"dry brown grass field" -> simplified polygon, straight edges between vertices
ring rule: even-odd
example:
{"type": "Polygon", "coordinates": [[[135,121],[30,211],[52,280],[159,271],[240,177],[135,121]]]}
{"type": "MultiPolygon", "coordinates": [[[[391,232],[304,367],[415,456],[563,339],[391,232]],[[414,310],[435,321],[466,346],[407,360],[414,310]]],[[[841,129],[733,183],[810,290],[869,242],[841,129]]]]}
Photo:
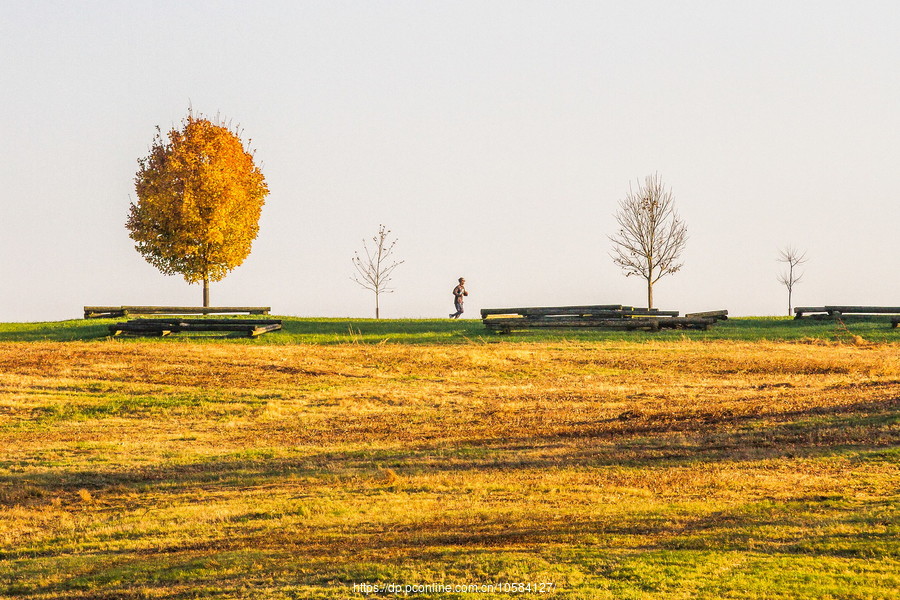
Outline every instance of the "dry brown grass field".
{"type": "Polygon", "coordinates": [[[900,598],[900,466],[900,345],[731,341],[477,343],[453,345],[254,345],[106,342],[0,343],[0,597],[40,599],[441,597],[446,598],[900,598]],[[363,585],[400,586],[385,594],[363,585]]]}

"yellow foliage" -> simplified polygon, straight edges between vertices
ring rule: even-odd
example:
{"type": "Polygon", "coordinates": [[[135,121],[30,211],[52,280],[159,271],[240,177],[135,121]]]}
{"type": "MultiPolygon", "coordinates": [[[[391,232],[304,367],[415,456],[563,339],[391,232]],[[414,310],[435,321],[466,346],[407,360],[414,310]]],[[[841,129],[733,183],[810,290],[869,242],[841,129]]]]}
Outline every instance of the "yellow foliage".
{"type": "Polygon", "coordinates": [[[268,189],[264,177],[238,135],[224,126],[215,124],[207,119],[189,114],[180,130],[172,129],[164,140],[158,128],[149,156],[139,160],[140,167],[134,180],[139,203],[131,204],[127,227],[138,251],[164,274],[182,274],[188,283],[220,280],[247,257],[258,231],[258,222],[268,189]]]}

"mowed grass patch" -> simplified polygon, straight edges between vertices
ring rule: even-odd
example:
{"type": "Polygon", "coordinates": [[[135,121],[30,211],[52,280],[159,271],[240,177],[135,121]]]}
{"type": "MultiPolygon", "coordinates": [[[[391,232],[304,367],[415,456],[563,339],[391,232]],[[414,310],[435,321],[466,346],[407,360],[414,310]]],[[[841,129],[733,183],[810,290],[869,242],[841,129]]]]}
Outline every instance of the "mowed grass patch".
{"type": "Polygon", "coordinates": [[[900,584],[898,525],[900,354],[896,345],[750,343],[728,341],[558,341],[534,343],[265,345],[127,342],[0,344],[0,595],[29,598],[365,598],[353,584],[429,584],[552,583],[552,593],[423,594],[419,597],[694,598],[891,598],[900,584]]]}

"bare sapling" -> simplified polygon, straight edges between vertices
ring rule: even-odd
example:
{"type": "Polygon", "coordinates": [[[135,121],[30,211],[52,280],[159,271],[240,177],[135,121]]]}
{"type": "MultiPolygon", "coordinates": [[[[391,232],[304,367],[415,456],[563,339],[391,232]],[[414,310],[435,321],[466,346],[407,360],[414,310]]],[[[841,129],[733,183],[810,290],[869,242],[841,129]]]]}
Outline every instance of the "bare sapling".
{"type": "Polygon", "coordinates": [[[792,315],[792,293],[795,286],[801,281],[804,274],[796,271],[798,266],[808,261],[805,252],[801,252],[792,246],[788,246],[780,251],[778,261],[787,265],[787,270],[778,275],[777,280],[786,287],[788,295],[788,316],[792,315]]]}
{"type": "Polygon", "coordinates": [[[352,259],[356,271],[351,278],[362,287],[373,292],[375,297],[375,318],[380,319],[380,294],[385,293],[390,293],[394,291],[388,284],[395,269],[406,261],[394,259],[393,252],[397,239],[390,240],[391,231],[383,225],[379,225],[378,233],[371,238],[372,245],[371,249],[367,240],[363,239],[363,254],[356,250],[352,259]]]}
{"type": "Polygon", "coordinates": [[[638,276],[646,281],[648,308],[654,308],[653,285],[664,276],[678,272],[684,264],[679,261],[687,241],[687,227],[675,210],[672,192],[664,187],[657,173],[646,177],[643,184],[638,184],[637,191],[630,187],[625,199],[621,201],[615,216],[619,229],[616,235],[608,237],[613,243],[612,260],[624,271],[626,276],[638,276]]]}

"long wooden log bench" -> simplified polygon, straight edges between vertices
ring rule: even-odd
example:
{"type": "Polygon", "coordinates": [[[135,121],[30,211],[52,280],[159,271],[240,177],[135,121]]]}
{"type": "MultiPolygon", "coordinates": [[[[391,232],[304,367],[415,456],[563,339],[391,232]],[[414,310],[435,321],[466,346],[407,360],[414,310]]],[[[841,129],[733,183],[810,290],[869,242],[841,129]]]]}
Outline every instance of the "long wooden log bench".
{"type": "Polygon", "coordinates": [[[707,329],[717,321],[711,318],[665,317],[648,317],[601,319],[594,319],[590,318],[533,320],[521,317],[489,319],[483,321],[488,329],[504,333],[508,333],[516,329],[543,328],[590,328],[625,331],[630,330],[639,330],[658,331],[662,329],[707,329]]]}
{"type": "Polygon", "coordinates": [[[265,333],[282,329],[282,321],[273,319],[246,319],[242,318],[222,319],[193,319],[153,318],[151,319],[135,319],[110,325],[109,330],[112,335],[163,336],[175,333],[192,332],[211,332],[242,333],[250,337],[256,337],[265,333]]]}
{"type": "Polygon", "coordinates": [[[891,315],[900,316],[900,307],[868,306],[827,305],[818,307],[794,307],[795,319],[809,318],[816,319],[840,318],[846,315],[872,316],[875,315],[891,315]]]}
{"type": "Polygon", "coordinates": [[[717,320],[728,320],[728,310],[716,310],[714,311],[708,311],[691,313],[687,313],[683,316],[690,318],[711,318],[717,320]]]}
{"type": "Polygon", "coordinates": [[[132,315],[199,315],[222,314],[235,314],[268,315],[272,307],[189,307],[167,306],[84,306],[84,318],[120,318],[132,315]]]}
{"type": "Polygon", "coordinates": [[[491,309],[481,309],[482,319],[493,317],[516,316],[535,318],[555,317],[562,316],[619,318],[645,316],[655,317],[660,316],[678,316],[680,311],[662,311],[658,309],[649,309],[618,305],[581,305],[579,306],[544,307],[503,308],[491,309]]]}
{"type": "Polygon", "coordinates": [[[482,321],[487,329],[504,333],[508,333],[515,329],[544,328],[592,328],[612,330],[644,330],[657,331],[661,329],[674,328],[706,329],[720,318],[727,318],[727,311],[712,311],[708,314],[695,314],[679,318],[679,312],[644,308],[637,308],[619,305],[581,305],[579,306],[481,309],[482,321]]]}

